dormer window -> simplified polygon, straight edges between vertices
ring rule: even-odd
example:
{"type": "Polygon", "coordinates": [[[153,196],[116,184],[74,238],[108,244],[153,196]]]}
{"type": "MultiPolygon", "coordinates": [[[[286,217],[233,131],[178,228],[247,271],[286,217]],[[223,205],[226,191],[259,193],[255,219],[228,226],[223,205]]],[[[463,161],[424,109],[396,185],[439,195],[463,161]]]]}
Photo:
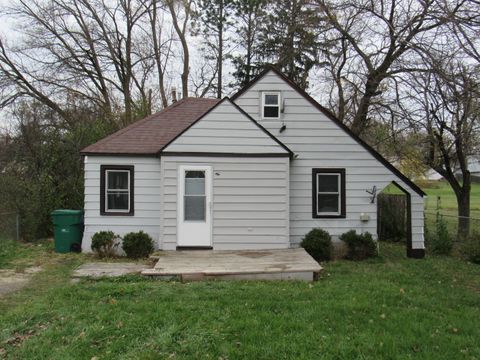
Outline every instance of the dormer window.
{"type": "Polygon", "coordinates": [[[280,92],[262,92],[262,119],[280,119],[280,92]]]}

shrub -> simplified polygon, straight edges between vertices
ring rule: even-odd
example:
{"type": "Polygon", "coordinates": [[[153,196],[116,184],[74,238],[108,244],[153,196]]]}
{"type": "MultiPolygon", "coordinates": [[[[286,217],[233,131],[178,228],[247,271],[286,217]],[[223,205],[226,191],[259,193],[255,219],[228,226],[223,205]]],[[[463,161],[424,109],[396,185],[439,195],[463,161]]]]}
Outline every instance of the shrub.
{"type": "Polygon", "coordinates": [[[330,260],[332,255],[333,248],[330,234],[326,231],[319,228],[315,228],[308,232],[302,240],[301,245],[315,260],[319,261],[330,260]]]}
{"type": "Polygon", "coordinates": [[[463,255],[465,256],[465,258],[474,263],[479,264],[480,264],[480,232],[473,232],[466,240],[465,244],[463,245],[461,250],[463,255]]]}
{"type": "Polygon", "coordinates": [[[126,234],[123,238],[123,243],[122,247],[125,252],[127,257],[136,259],[148,257],[154,250],[152,238],[146,233],[141,231],[139,232],[133,232],[126,234]]]}
{"type": "Polygon", "coordinates": [[[101,258],[106,257],[111,257],[115,256],[116,250],[120,240],[120,237],[111,231],[102,231],[95,233],[92,237],[91,249],[101,258]]]}
{"type": "Polygon", "coordinates": [[[366,232],[362,234],[357,234],[355,230],[351,230],[339,236],[342,241],[347,245],[348,249],[347,253],[346,258],[352,260],[362,260],[368,258],[377,256],[377,244],[370,233],[366,232]]]}
{"type": "Polygon", "coordinates": [[[434,254],[447,255],[451,253],[453,246],[453,241],[449,233],[446,222],[441,214],[438,211],[436,215],[435,226],[435,234],[428,234],[429,236],[430,249],[434,254]]]}

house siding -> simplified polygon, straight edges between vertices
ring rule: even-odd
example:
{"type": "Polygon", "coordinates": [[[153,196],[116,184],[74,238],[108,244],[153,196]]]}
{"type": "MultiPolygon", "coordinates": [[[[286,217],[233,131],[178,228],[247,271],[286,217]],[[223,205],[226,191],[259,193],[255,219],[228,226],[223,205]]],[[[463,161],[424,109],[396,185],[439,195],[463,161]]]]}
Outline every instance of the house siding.
{"type": "Polygon", "coordinates": [[[288,152],[237,108],[228,100],[224,100],[185,132],[164,149],[163,152],[192,152],[215,153],[264,154],[284,154],[288,155],[288,152]]]}
{"type": "Polygon", "coordinates": [[[176,248],[177,242],[177,197],[178,169],[180,165],[210,165],[212,169],[213,182],[212,205],[212,240],[213,248],[217,250],[252,249],[276,249],[289,247],[289,159],[285,157],[276,158],[268,157],[247,158],[243,157],[163,156],[161,160],[162,175],[164,182],[161,198],[162,218],[162,232],[161,247],[165,250],[172,250],[176,248]]]}
{"type": "Polygon", "coordinates": [[[368,231],[376,236],[377,230],[377,206],[376,201],[372,205],[370,195],[365,191],[375,186],[378,193],[394,180],[411,194],[412,215],[412,248],[417,249],[424,249],[423,228],[423,199],[398,177],[387,168],[349,135],[276,74],[270,71],[234,101],[239,106],[294,152],[296,156],[290,167],[290,240],[293,246],[298,246],[301,239],[309,230],[315,227],[323,228],[336,238],[347,230],[368,231]],[[346,172],[346,219],[312,219],[312,189],[311,176],[312,168],[344,168],[346,172]],[[261,91],[280,91],[284,105],[284,110],[280,119],[266,120],[260,118],[261,91]],[[359,221],[362,213],[369,214],[370,220],[365,223],[359,221]],[[287,129],[280,134],[279,130],[283,123],[287,129]]]}
{"type": "Polygon", "coordinates": [[[129,232],[142,230],[150,235],[158,247],[160,235],[161,211],[160,207],[161,201],[161,176],[160,158],[96,156],[85,156],[85,229],[82,244],[82,251],[91,252],[91,238],[97,231],[110,230],[121,236],[129,232]],[[134,216],[126,216],[100,215],[100,165],[134,165],[134,216]]]}

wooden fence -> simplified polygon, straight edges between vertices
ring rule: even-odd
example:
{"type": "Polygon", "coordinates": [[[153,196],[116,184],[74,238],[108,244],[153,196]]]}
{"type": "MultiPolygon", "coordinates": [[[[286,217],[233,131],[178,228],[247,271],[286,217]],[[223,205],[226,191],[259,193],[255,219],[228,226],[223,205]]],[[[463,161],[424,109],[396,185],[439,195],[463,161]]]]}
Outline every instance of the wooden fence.
{"type": "Polygon", "coordinates": [[[379,194],[377,202],[378,210],[377,214],[378,220],[377,225],[377,229],[379,240],[385,241],[404,242],[406,241],[407,227],[407,199],[405,195],[395,194],[379,194]]]}

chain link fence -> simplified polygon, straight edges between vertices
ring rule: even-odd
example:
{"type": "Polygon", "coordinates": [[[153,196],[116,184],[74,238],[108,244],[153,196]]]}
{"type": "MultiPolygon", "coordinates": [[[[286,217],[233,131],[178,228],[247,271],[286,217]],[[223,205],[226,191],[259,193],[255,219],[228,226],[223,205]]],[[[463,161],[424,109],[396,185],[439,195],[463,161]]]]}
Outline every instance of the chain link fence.
{"type": "Polygon", "coordinates": [[[20,240],[20,219],[18,213],[14,212],[0,212],[0,241],[11,240],[20,240]]]}
{"type": "Polygon", "coordinates": [[[462,246],[462,243],[471,240],[476,242],[480,242],[479,237],[470,237],[462,239],[457,236],[459,223],[459,220],[464,219],[469,219],[469,234],[480,234],[480,213],[476,210],[472,210],[470,217],[459,216],[456,208],[444,208],[442,205],[442,199],[440,195],[431,199],[425,210],[425,229],[429,234],[433,234],[437,231],[438,223],[439,221],[445,224],[448,235],[456,246],[462,246]]]}

